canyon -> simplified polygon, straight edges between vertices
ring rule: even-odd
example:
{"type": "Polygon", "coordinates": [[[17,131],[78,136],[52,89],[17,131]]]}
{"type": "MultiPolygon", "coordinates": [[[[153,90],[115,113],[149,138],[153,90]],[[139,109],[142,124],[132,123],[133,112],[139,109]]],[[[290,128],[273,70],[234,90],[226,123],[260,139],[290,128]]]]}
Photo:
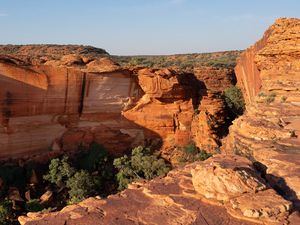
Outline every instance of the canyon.
{"type": "Polygon", "coordinates": [[[2,46],[0,59],[1,97],[1,112],[0,143],[2,147],[0,153],[0,159],[16,158],[41,160],[68,152],[75,151],[81,146],[87,146],[93,142],[101,144],[114,155],[121,155],[130,149],[143,144],[146,140],[156,146],[162,145],[162,152],[168,159],[172,158],[170,153],[174,146],[184,146],[194,140],[199,147],[213,151],[220,146],[220,131],[226,124],[225,102],[219,97],[221,93],[234,82],[234,72],[230,69],[221,69],[206,67],[195,69],[195,73],[190,73],[164,69],[156,69],[138,68],[124,69],[112,61],[107,53],[97,49],[84,48],[79,46],[31,46],[2,46]],[[218,118],[213,126],[207,124],[207,115],[218,118]],[[199,110],[200,114],[195,116],[195,110],[199,110]],[[214,78],[210,78],[210,74],[214,74],[214,78]]]}
{"type": "Polygon", "coordinates": [[[1,115],[0,138],[1,149],[0,159],[34,159],[43,161],[67,152],[75,151],[80,147],[94,142],[104,145],[113,155],[122,155],[134,146],[146,144],[160,149],[163,157],[176,165],[176,147],[182,147],[193,142],[197,147],[215,154],[204,162],[196,162],[175,168],[165,177],[158,177],[151,181],[140,180],[129,185],[128,189],[104,199],[99,197],[89,198],[77,204],[70,205],[58,212],[46,213],[32,213],[19,217],[21,225],[66,224],[204,224],[268,224],[272,225],[287,224],[300,224],[299,208],[300,184],[300,63],[300,19],[280,18],[265,33],[262,39],[242,53],[237,61],[235,72],[229,68],[197,67],[191,72],[169,69],[137,68],[123,68],[113,62],[104,50],[74,46],[0,46],[1,115]],[[227,87],[237,82],[243,93],[246,103],[246,112],[234,121],[228,130],[228,111],[221,95],[227,87]]]}

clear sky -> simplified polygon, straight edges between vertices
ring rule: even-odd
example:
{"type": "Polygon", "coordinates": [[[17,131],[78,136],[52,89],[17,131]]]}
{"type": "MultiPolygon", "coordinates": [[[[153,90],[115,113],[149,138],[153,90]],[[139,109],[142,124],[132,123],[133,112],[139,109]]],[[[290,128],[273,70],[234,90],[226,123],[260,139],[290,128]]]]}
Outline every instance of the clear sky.
{"type": "Polygon", "coordinates": [[[91,45],[106,49],[109,53],[123,55],[146,54],[163,54],[205,52],[239,49],[244,49],[260,38],[267,27],[272,24],[277,17],[300,17],[300,0],[0,0],[0,44],[22,44],[41,43],[78,44],[91,45]]]}

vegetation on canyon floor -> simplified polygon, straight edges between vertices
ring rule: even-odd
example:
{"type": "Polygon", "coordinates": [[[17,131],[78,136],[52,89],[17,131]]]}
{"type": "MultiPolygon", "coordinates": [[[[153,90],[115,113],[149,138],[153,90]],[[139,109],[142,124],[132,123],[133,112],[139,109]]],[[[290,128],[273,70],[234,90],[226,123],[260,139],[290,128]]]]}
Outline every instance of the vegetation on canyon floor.
{"type": "Polygon", "coordinates": [[[122,66],[126,67],[127,66],[135,66],[157,68],[167,68],[174,67],[183,70],[187,70],[195,68],[193,67],[210,66],[220,68],[233,68],[236,64],[236,58],[240,55],[242,51],[226,51],[224,52],[207,53],[195,54],[182,54],[166,56],[112,56],[112,58],[122,66]]]}
{"type": "MultiPolygon", "coordinates": [[[[72,155],[64,155],[59,158],[53,158],[48,164],[43,165],[33,162],[21,163],[3,162],[0,167],[1,194],[0,209],[0,224],[18,224],[16,218],[21,215],[28,212],[47,211],[51,211],[60,209],[66,205],[76,203],[88,197],[95,196],[105,197],[127,188],[128,184],[139,179],[145,179],[150,180],[158,176],[165,176],[172,168],[171,164],[160,157],[160,153],[149,148],[141,146],[134,148],[129,155],[125,155],[119,158],[114,158],[99,144],[94,143],[87,147],[80,146],[77,152],[72,155]]],[[[191,162],[197,160],[204,160],[212,155],[200,150],[193,144],[183,148],[186,155],[185,163],[191,162]]]]}
{"type": "Polygon", "coordinates": [[[141,179],[145,179],[150,180],[158,176],[163,176],[167,174],[172,167],[163,159],[159,157],[159,153],[157,152],[152,153],[150,149],[140,146],[133,149],[130,158],[126,155],[122,157],[118,158],[114,160],[114,166],[119,170],[116,176],[118,184],[118,189],[121,190],[127,188],[128,184],[136,180],[141,179]]]}
{"type": "Polygon", "coordinates": [[[242,115],[245,109],[245,103],[242,92],[241,91],[237,86],[232,86],[224,90],[224,98],[227,106],[229,110],[234,116],[235,117],[242,115]]]}

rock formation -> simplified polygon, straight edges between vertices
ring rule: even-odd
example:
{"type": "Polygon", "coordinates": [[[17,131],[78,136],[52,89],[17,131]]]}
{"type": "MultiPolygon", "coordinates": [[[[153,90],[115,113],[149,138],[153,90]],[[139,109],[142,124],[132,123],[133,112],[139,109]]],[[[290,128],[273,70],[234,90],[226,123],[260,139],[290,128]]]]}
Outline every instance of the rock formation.
{"type": "Polygon", "coordinates": [[[268,29],[262,39],[248,49],[243,53],[238,61],[236,69],[236,73],[238,84],[242,89],[247,102],[245,115],[236,120],[230,130],[230,134],[227,140],[225,148],[227,152],[234,153],[248,157],[259,165],[269,183],[280,193],[287,199],[294,201],[295,206],[299,205],[300,189],[300,92],[300,66],[299,62],[300,56],[299,36],[300,32],[300,19],[278,19],[275,24],[268,29]]]}
{"type": "Polygon", "coordinates": [[[231,84],[234,76],[232,70],[207,68],[200,68],[193,74],[178,72],[166,69],[157,70],[143,69],[123,69],[108,58],[108,54],[102,49],[80,46],[35,45],[31,46],[0,46],[0,76],[1,82],[0,103],[0,143],[2,147],[0,153],[0,158],[17,158],[44,154],[46,159],[67,151],[77,150],[78,146],[87,146],[92,142],[103,144],[110,152],[119,156],[131,148],[150,140],[158,145],[164,140],[163,146],[165,158],[170,158],[170,149],[177,145],[183,146],[194,140],[199,147],[205,143],[208,150],[219,147],[219,140],[221,136],[215,131],[219,129],[207,125],[204,121],[208,115],[215,116],[220,120],[218,127],[225,124],[224,103],[221,99],[216,100],[215,96],[231,84]],[[199,109],[201,113],[196,117],[195,110],[199,109]],[[218,82],[214,81],[218,76],[218,82]]]}
{"type": "MultiPolygon", "coordinates": [[[[233,123],[222,147],[223,154],[218,154],[203,162],[197,162],[173,170],[164,178],[157,178],[149,182],[141,181],[131,184],[127,190],[106,199],[90,198],[78,204],[68,206],[59,212],[47,213],[31,213],[18,219],[22,225],[65,224],[195,224],[265,224],[269,225],[300,224],[299,208],[300,182],[299,178],[300,164],[300,125],[300,69],[299,65],[300,51],[299,43],[300,19],[280,19],[267,30],[262,40],[244,52],[238,62],[236,69],[238,85],[242,88],[246,101],[246,113],[233,123]]],[[[104,62],[107,64],[107,59],[97,59],[93,67],[93,72],[87,72],[88,64],[76,64],[78,76],[83,73],[85,81],[80,86],[82,90],[91,78],[90,85],[94,85],[92,89],[84,88],[84,96],[92,90],[91,98],[85,102],[79,96],[79,113],[64,113],[56,122],[65,126],[59,146],[68,149],[78,144],[93,141],[97,138],[103,140],[111,138],[109,131],[112,127],[124,134],[139,137],[134,131],[143,131],[143,137],[163,137],[165,151],[173,145],[183,145],[193,140],[200,146],[218,147],[220,139],[225,133],[222,126],[225,122],[226,114],[222,101],[218,96],[226,85],[230,85],[232,81],[230,76],[221,76],[222,72],[208,69],[223,82],[217,82],[209,77],[204,67],[193,74],[179,73],[169,70],[161,70],[139,69],[135,72],[118,69],[111,63],[114,69],[107,72],[95,70],[95,66],[104,62]],[[114,101],[108,101],[105,90],[112,86],[111,77],[124,79],[118,83],[118,90],[133,90],[124,84],[126,80],[135,91],[116,93],[114,101]],[[102,83],[105,78],[109,80],[107,87],[102,83]],[[121,122],[134,126],[131,130],[121,122]],[[98,126],[107,128],[104,133],[98,126]],[[97,111],[105,106],[103,111],[97,111]],[[105,114],[105,109],[111,113],[105,114]]],[[[17,80],[40,91],[54,88],[55,92],[46,96],[54,96],[62,89],[50,86],[46,68],[33,66],[25,67],[19,59],[8,59],[4,56],[0,68],[1,78],[17,80]],[[25,69],[29,68],[28,76],[35,79],[28,80],[20,75],[25,69]],[[46,74],[46,79],[42,78],[41,74],[46,74]]],[[[33,96],[43,96],[32,91],[32,101],[23,113],[14,102],[12,93],[3,92],[2,115],[3,132],[8,134],[12,126],[15,130],[20,121],[12,123],[15,113],[20,119],[27,110],[34,115],[46,111],[49,101],[44,101],[34,107],[28,107],[37,102],[33,96]]],[[[73,66],[62,65],[61,59],[50,63],[60,69],[73,71],[73,66]]],[[[73,94],[71,100],[65,100],[63,106],[67,104],[74,105],[78,111],[77,101],[73,94]]],[[[60,107],[50,108],[48,112],[61,113],[60,107]]],[[[34,127],[35,123],[30,122],[27,127],[34,127]]]]}
{"type": "MultiPolygon", "coordinates": [[[[0,140],[1,145],[0,158],[15,158],[35,154],[46,153],[52,150],[51,155],[57,150],[68,151],[93,141],[100,142],[113,152],[118,153],[124,151],[116,142],[115,136],[129,146],[135,139],[140,130],[133,124],[123,120],[120,113],[129,102],[134,103],[141,95],[141,90],[134,77],[109,60],[106,56],[89,53],[70,54],[62,47],[51,47],[37,51],[41,47],[32,47],[36,50],[25,46],[26,51],[19,50],[10,54],[1,55],[0,66],[1,89],[0,140]],[[46,55],[39,56],[40,52],[46,55]]],[[[73,52],[79,51],[81,47],[74,47],[69,50],[73,52]]],[[[84,51],[91,52],[89,48],[84,51]]]]}
{"type": "Polygon", "coordinates": [[[195,224],[199,225],[216,224],[246,225],[263,224],[277,225],[290,223],[296,225],[300,220],[297,214],[292,214],[292,203],[284,199],[265,184],[259,173],[253,166],[250,161],[242,157],[230,155],[217,155],[203,162],[198,162],[173,170],[165,178],[157,178],[149,182],[140,181],[132,184],[124,191],[116,195],[110,196],[106,199],[90,198],[78,204],[65,207],[62,211],[50,213],[30,213],[25,217],[19,217],[20,225],[38,225],[83,224],[87,225],[118,224],[195,224]]]}

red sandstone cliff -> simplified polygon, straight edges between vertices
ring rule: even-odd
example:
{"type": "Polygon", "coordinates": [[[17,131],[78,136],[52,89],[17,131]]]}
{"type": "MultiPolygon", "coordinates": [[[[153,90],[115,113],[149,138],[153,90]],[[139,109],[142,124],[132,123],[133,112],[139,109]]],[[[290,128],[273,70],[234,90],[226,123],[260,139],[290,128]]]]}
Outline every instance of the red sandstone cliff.
{"type": "Polygon", "coordinates": [[[0,75],[1,83],[0,97],[1,101],[0,108],[0,141],[1,145],[0,158],[15,158],[31,156],[35,154],[46,153],[46,157],[77,149],[79,145],[88,145],[92,142],[102,143],[112,153],[118,155],[131,148],[141,144],[150,139],[159,145],[159,140],[163,139],[163,151],[166,158],[170,158],[170,151],[177,146],[183,146],[194,140],[201,149],[213,150],[219,146],[220,136],[217,131],[225,122],[224,101],[215,97],[231,84],[234,75],[232,70],[207,68],[198,68],[194,74],[173,71],[166,69],[160,70],[140,69],[126,70],[121,68],[109,59],[103,50],[90,47],[74,46],[62,46],[52,45],[48,46],[35,45],[31,46],[0,46],[0,75]],[[219,121],[216,127],[207,125],[207,115],[216,117],[219,121]],[[199,115],[194,114],[198,107],[200,111],[199,115]]]}
{"type": "Polygon", "coordinates": [[[236,120],[230,130],[230,135],[227,139],[226,151],[246,156],[262,164],[261,166],[266,170],[266,177],[273,187],[282,193],[288,199],[293,200],[296,205],[299,204],[300,190],[300,92],[300,66],[299,62],[300,56],[300,19],[278,19],[266,32],[262,39],[243,53],[238,61],[236,72],[238,83],[242,88],[247,102],[245,115],[236,120]]]}

